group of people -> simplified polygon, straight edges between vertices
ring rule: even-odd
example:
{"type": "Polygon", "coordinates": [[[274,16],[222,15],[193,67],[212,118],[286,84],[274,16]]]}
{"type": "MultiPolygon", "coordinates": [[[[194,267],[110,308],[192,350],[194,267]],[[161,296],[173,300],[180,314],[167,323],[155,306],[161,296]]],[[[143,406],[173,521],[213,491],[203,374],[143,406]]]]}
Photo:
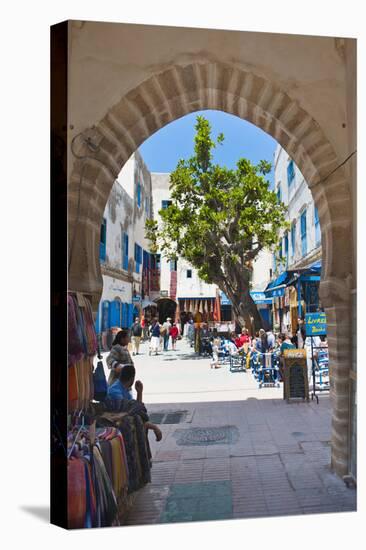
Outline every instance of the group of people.
{"type": "MultiPolygon", "coordinates": [[[[211,368],[220,368],[219,355],[219,351],[224,351],[233,356],[243,353],[247,355],[255,353],[267,353],[276,352],[283,357],[285,350],[303,348],[307,349],[307,356],[311,361],[311,339],[301,332],[301,324],[298,333],[292,336],[290,332],[274,334],[271,330],[266,332],[264,329],[260,329],[252,339],[247,328],[243,328],[240,335],[233,332],[226,338],[219,337],[215,328],[204,342],[204,349],[208,349],[208,354],[212,356],[211,363],[211,368]]],[[[327,348],[328,345],[326,337],[316,337],[313,341],[314,348],[327,348]]]]}
{"type": "Polygon", "coordinates": [[[150,339],[149,355],[153,354],[157,355],[162,349],[166,352],[169,348],[169,344],[171,340],[172,349],[176,350],[176,343],[180,335],[179,327],[169,316],[164,323],[160,324],[157,318],[154,318],[148,326],[143,326],[143,322],[137,316],[134,322],[130,329],[132,346],[132,352],[133,356],[138,355],[142,338],[150,339]],[[147,331],[143,331],[146,327],[147,331]]]}
{"type": "Polygon", "coordinates": [[[169,317],[167,317],[165,322],[161,325],[156,317],[150,326],[150,342],[149,355],[153,354],[157,356],[159,352],[163,350],[168,351],[169,347],[169,343],[171,340],[172,349],[176,351],[176,342],[180,336],[180,332],[177,324],[169,317]]]}

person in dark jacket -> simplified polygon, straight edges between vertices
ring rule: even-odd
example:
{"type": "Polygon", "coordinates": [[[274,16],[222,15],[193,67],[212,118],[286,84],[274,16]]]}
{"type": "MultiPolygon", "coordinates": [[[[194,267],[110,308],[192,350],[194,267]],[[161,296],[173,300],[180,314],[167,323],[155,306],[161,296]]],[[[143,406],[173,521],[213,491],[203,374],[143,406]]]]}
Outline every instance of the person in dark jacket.
{"type": "Polygon", "coordinates": [[[131,337],[133,349],[133,356],[137,355],[139,354],[139,350],[141,338],[143,330],[142,326],[138,317],[136,317],[135,321],[131,327],[131,337]]]}
{"type": "Polygon", "coordinates": [[[151,328],[151,336],[149,354],[155,353],[155,355],[158,355],[158,353],[160,342],[160,325],[157,319],[154,319],[151,328]]]}

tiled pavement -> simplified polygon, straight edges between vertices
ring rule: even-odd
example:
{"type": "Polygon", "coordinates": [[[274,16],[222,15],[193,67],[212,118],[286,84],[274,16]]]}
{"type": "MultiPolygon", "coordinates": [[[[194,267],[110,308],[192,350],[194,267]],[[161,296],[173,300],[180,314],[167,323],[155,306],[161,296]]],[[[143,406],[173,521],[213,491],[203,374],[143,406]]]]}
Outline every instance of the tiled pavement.
{"type": "Polygon", "coordinates": [[[317,406],[316,402],[288,404],[280,399],[269,399],[261,400],[250,398],[242,401],[199,403],[152,404],[148,406],[150,413],[162,410],[189,410],[191,422],[174,425],[162,425],[163,439],[159,444],[150,436],[153,458],[152,483],[139,491],[126,520],[129,525],[231,518],[243,518],[344,511],[354,511],[356,507],[356,491],[346,487],[342,480],[330,471],[330,426],[331,414],[329,397],[322,395],[317,406]],[[174,431],[194,427],[207,427],[237,426],[239,437],[238,442],[181,446],[174,431]]]}

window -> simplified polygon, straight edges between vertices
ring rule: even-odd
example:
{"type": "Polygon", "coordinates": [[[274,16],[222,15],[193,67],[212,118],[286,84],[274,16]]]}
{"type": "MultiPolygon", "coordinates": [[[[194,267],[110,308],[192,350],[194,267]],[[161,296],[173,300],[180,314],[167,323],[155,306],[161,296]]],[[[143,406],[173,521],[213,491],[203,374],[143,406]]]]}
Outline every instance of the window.
{"type": "Polygon", "coordinates": [[[282,272],[283,270],[283,265],[282,261],[283,257],[283,244],[281,239],[281,241],[279,251],[279,271],[282,272]]]}
{"type": "Polygon", "coordinates": [[[271,279],[273,274],[273,271],[271,267],[269,270],[269,279],[271,279]]]}
{"type": "Polygon", "coordinates": [[[193,270],[189,269],[187,271],[187,278],[192,278],[192,271],[193,270]]]}
{"type": "Polygon", "coordinates": [[[316,206],[314,206],[314,215],[315,235],[315,243],[317,247],[320,244],[321,240],[321,235],[319,217],[318,210],[316,206]]]}
{"type": "Polygon", "coordinates": [[[288,165],[287,170],[287,174],[288,184],[289,188],[290,186],[294,180],[295,176],[295,173],[294,162],[291,160],[288,165]]]}
{"type": "Polygon", "coordinates": [[[177,271],[177,260],[170,260],[170,271],[177,271]]]}
{"type": "Polygon", "coordinates": [[[128,270],[129,256],[129,239],[128,234],[123,232],[122,235],[122,268],[127,271],[128,270]]]}
{"type": "Polygon", "coordinates": [[[284,250],[286,261],[286,268],[288,265],[288,233],[286,233],[284,239],[284,250]]]}
{"type": "Polygon", "coordinates": [[[100,252],[99,256],[101,261],[105,261],[106,257],[106,227],[107,223],[105,218],[104,218],[101,226],[100,239],[100,252]]]}
{"type": "Polygon", "coordinates": [[[150,259],[150,255],[148,251],[143,250],[143,270],[145,270],[150,269],[151,265],[150,259]]]}
{"type": "Polygon", "coordinates": [[[136,273],[140,273],[140,268],[142,261],[142,248],[136,242],[135,244],[135,271],[136,273]]]}
{"type": "Polygon", "coordinates": [[[294,259],[295,254],[296,236],[296,221],[294,221],[291,226],[291,250],[292,256],[294,259]]]}
{"type": "Polygon", "coordinates": [[[281,187],[280,182],[277,189],[277,196],[278,202],[281,202],[282,198],[281,187]]]}
{"type": "Polygon", "coordinates": [[[160,254],[152,254],[151,257],[151,269],[160,270],[160,266],[161,260],[160,254]]]}
{"type": "Polygon", "coordinates": [[[170,200],[162,200],[162,209],[165,209],[169,207],[172,203],[172,201],[170,200]]]}
{"type": "Polygon", "coordinates": [[[277,272],[276,271],[277,263],[276,257],[276,253],[274,253],[273,256],[273,273],[277,272]]]}
{"type": "Polygon", "coordinates": [[[109,301],[103,301],[102,304],[102,317],[101,328],[102,332],[107,331],[110,326],[110,307],[109,301]]]}
{"type": "Polygon", "coordinates": [[[146,216],[149,217],[150,213],[150,199],[147,195],[145,198],[145,208],[146,216]]]}
{"type": "Polygon", "coordinates": [[[307,253],[307,236],[306,231],[307,233],[306,216],[306,211],[305,209],[301,215],[301,246],[302,256],[305,256],[307,253]]]}
{"type": "Polygon", "coordinates": [[[141,206],[141,184],[139,180],[137,183],[137,204],[140,209],[141,206]]]}

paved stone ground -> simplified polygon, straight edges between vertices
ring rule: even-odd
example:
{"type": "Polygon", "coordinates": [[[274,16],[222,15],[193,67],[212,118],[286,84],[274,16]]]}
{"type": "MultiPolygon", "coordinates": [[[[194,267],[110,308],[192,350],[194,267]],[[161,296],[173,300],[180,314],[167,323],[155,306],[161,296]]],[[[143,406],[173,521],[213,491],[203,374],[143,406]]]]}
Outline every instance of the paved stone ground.
{"type": "Polygon", "coordinates": [[[163,440],[159,443],[149,436],[153,457],[152,482],[136,494],[134,505],[126,519],[126,524],[132,525],[187,521],[196,521],[319,513],[356,510],[356,491],[346,487],[342,480],[330,471],[330,445],[331,406],[328,395],[321,395],[318,402],[288,404],[282,400],[282,389],[270,388],[258,389],[250,373],[230,373],[228,367],[211,371],[208,359],[196,359],[185,343],[179,342],[181,350],[177,352],[170,351],[158,357],[150,358],[144,345],[142,355],[135,358],[137,377],[142,379],[145,387],[144,398],[150,413],[165,411],[188,411],[184,420],[181,424],[162,424],[163,440]],[[206,439],[199,445],[196,437],[187,445],[181,444],[187,434],[181,430],[204,428],[220,428],[229,427],[236,436],[210,441],[206,439]]]}

